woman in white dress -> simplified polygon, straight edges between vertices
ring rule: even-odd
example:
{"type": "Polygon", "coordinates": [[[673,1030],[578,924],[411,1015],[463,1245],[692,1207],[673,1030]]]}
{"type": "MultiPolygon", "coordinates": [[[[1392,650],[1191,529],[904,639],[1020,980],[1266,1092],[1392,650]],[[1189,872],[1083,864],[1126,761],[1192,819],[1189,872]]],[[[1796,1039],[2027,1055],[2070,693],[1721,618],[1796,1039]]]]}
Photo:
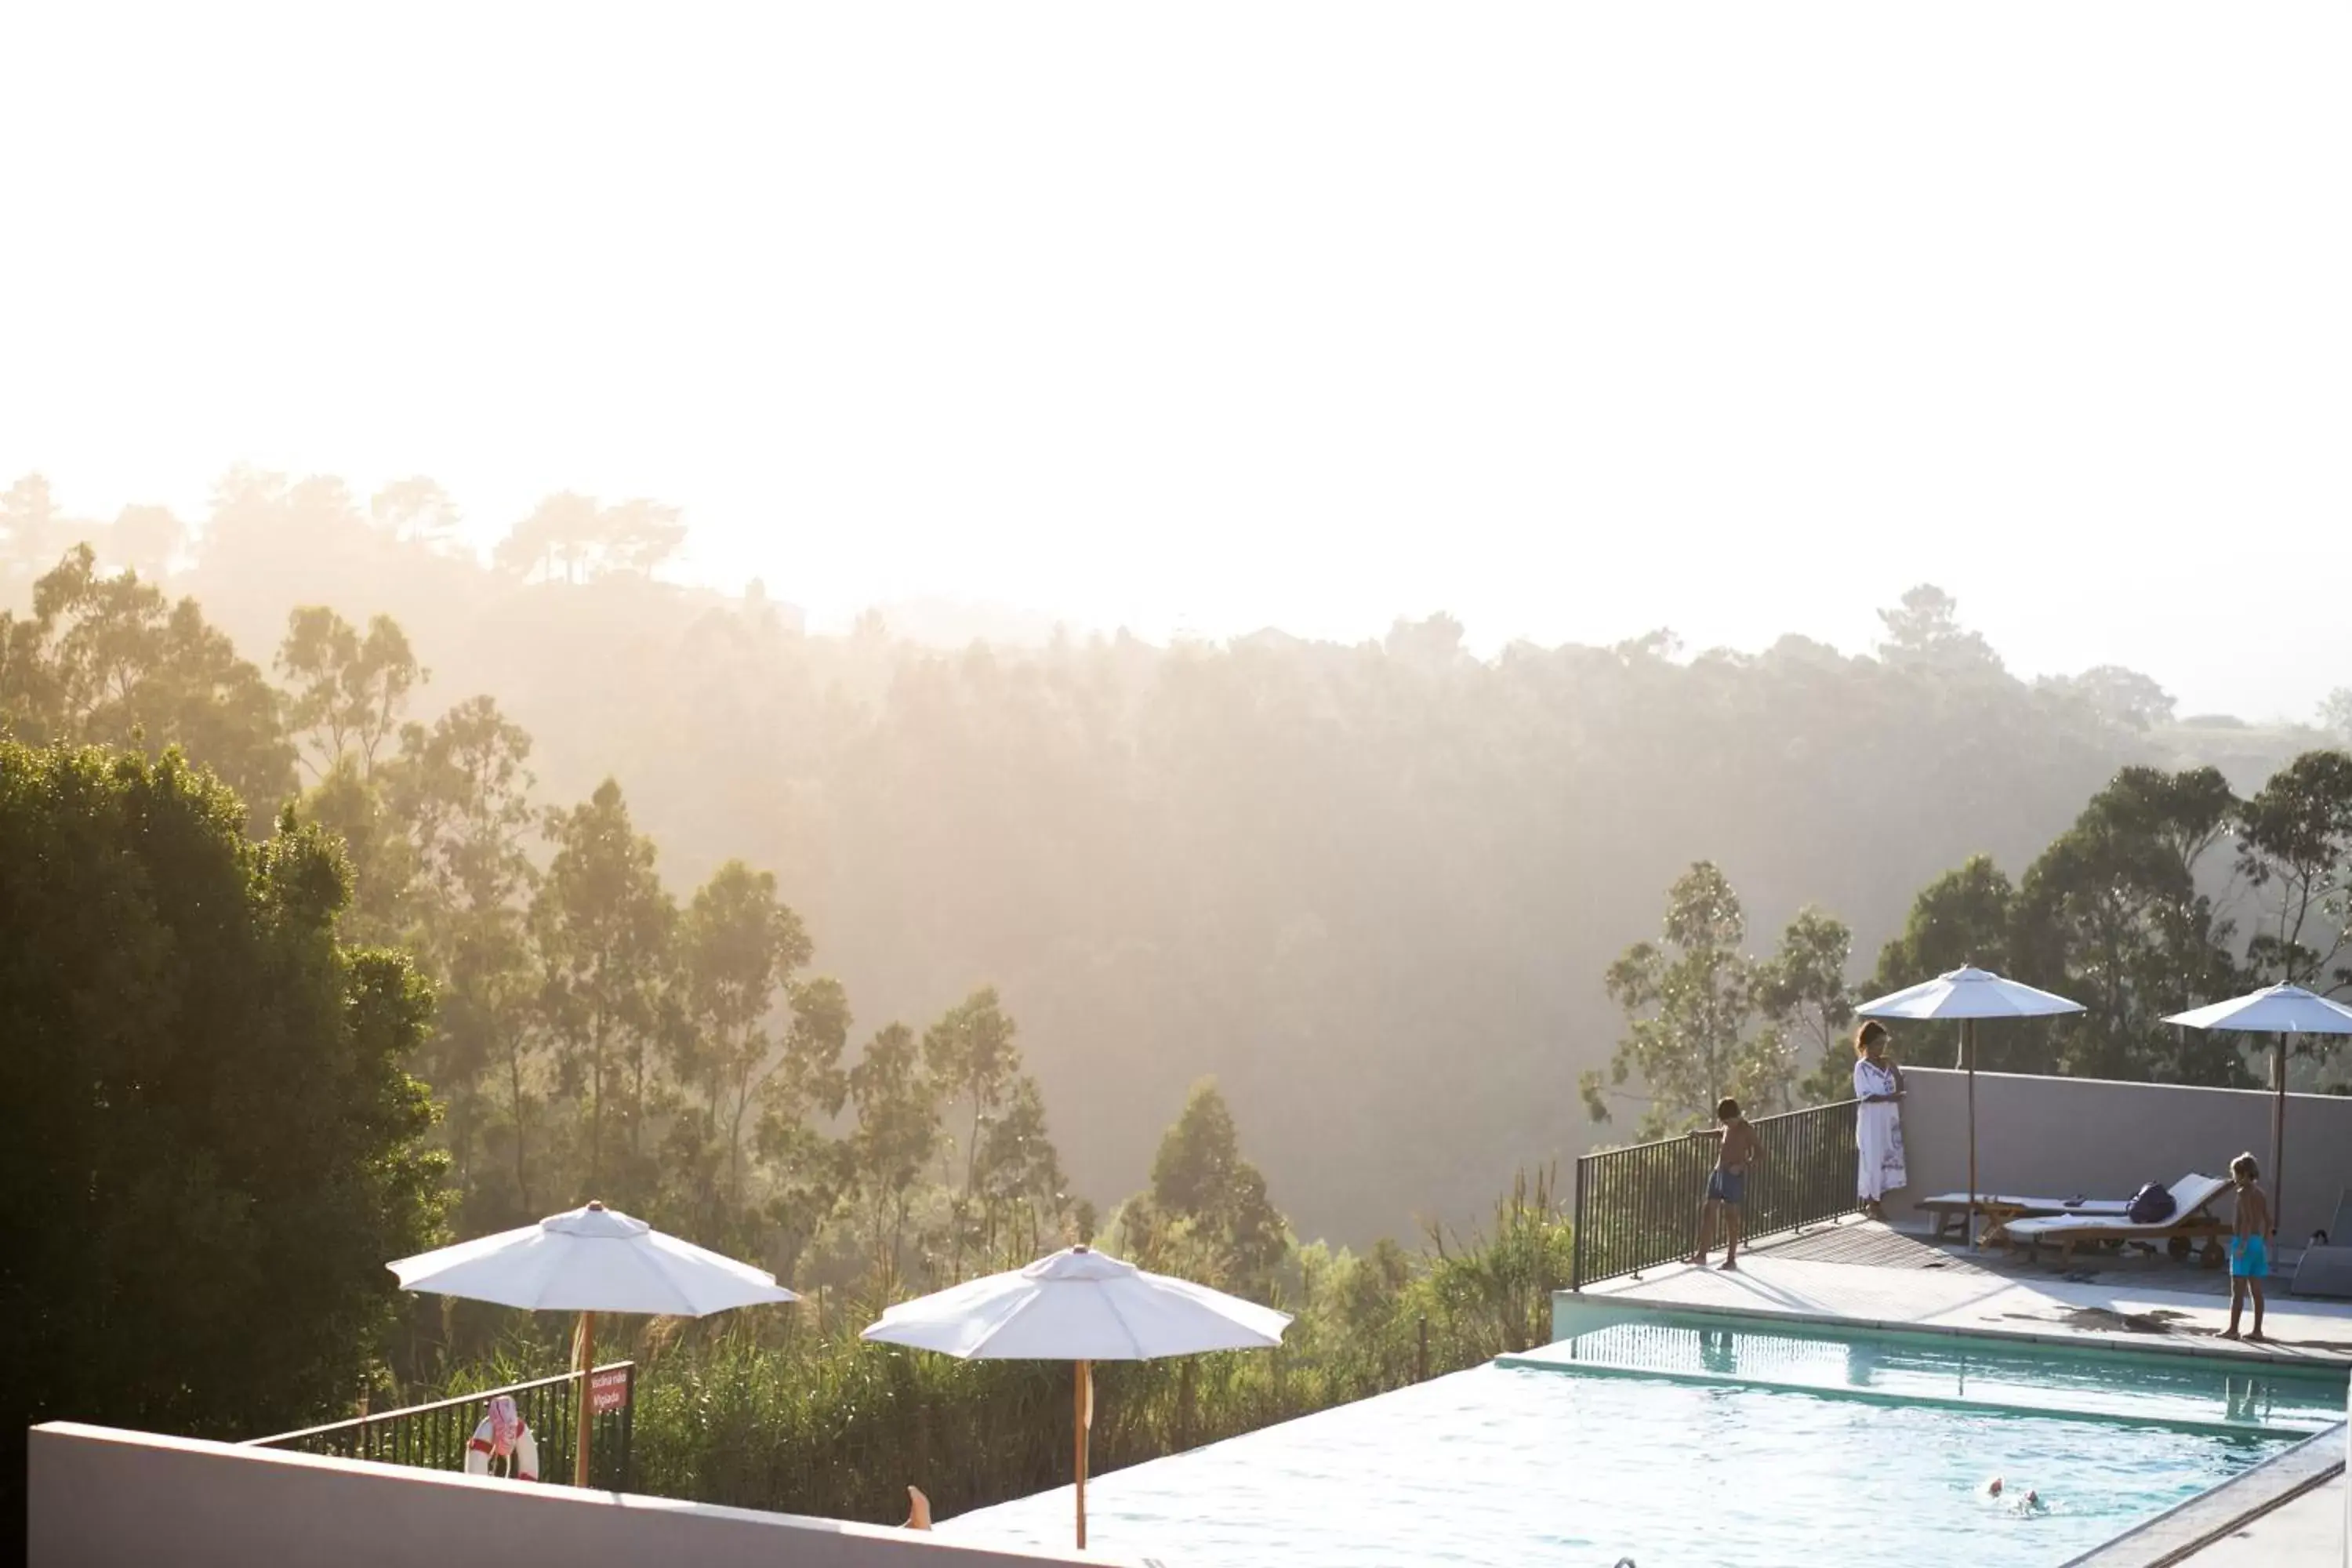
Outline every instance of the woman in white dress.
{"type": "Polygon", "coordinates": [[[1883,1221],[1886,1218],[1883,1199],[1887,1192],[1904,1187],[1907,1183],[1899,1107],[1905,1092],[1899,1068],[1885,1055],[1889,1033],[1881,1023],[1871,1019],[1862,1025],[1855,1037],[1854,1093],[1858,1102],[1858,1195],[1865,1216],[1883,1221]]]}

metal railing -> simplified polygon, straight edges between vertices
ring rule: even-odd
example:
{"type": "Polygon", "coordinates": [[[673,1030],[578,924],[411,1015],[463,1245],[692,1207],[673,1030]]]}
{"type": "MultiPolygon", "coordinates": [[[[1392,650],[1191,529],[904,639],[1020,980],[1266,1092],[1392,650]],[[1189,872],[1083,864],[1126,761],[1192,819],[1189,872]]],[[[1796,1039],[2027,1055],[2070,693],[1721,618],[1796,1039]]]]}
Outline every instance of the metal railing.
{"type": "MultiPolygon", "coordinates": [[[[1705,1133],[1591,1153],[1576,1161],[1570,1289],[1680,1259],[1694,1247],[1698,1209],[1717,1158],[1717,1140],[1705,1133]]],[[[1856,1103],[1849,1100],[1754,1121],[1761,1143],[1763,1155],[1748,1172],[1741,1214],[1743,1242],[1827,1221],[1856,1210],[1856,1103]]]]}
{"type": "MultiPolygon", "coordinates": [[[[575,1372],[247,1441],[245,1445],[441,1470],[464,1470],[469,1444],[493,1397],[511,1395],[536,1444],[540,1480],[566,1485],[573,1479],[579,1373],[575,1372]]],[[[597,1367],[592,1373],[590,1484],[597,1489],[630,1491],[634,1475],[631,1453],[635,1365],[626,1362],[597,1367]]]]}

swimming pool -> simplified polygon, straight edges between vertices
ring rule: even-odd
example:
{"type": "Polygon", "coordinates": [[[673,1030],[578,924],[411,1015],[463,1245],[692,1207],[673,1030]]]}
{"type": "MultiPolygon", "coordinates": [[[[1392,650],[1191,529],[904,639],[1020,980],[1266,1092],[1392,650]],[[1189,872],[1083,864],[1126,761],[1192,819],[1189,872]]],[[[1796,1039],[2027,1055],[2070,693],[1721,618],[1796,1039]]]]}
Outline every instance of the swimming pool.
{"type": "MultiPolygon", "coordinates": [[[[2268,1375],[2253,1382],[2205,1361],[2151,1366],[2144,1359],[1969,1347],[1964,1353],[1873,1336],[1821,1337],[1673,1324],[1598,1330],[1560,1345],[1556,1365],[1487,1365],[1089,1481],[1089,1546],[1104,1553],[1212,1568],[1359,1568],[1384,1564],[1540,1564],[1603,1568],[1629,1555],[1643,1568],[1970,1563],[1985,1568],[2053,1568],[2342,1417],[2344,1378],[2268,1375]],[[2022,1514],[1981,1495],[1990,1475],[2041,1493],[2046,1510],[2022,1514]],[[2118,1408],[2118,1387],[2147,1395],[2146,1407],[2118,1408]]],[[[1073,1510],[1067,1488],[960,1516],[939,1526],[951,1539],[1066,1550],[1073,1510]]]]}

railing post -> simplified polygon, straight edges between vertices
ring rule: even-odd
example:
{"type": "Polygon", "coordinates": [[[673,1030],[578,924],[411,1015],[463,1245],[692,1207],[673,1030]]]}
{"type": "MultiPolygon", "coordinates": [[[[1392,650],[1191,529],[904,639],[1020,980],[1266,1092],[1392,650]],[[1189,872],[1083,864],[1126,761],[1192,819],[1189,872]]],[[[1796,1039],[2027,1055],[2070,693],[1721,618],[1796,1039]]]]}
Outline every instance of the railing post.
{"type": "Polygon", "coordinates": [[[1570,1288],[1572,1292],[1580,1292],[1583,1278],[1584,1251],[1588,1241],[1585,1167],[1590,1156],[1578,1156],[1573,1170],[1571,1253],[1571,1276],[1570,1288]]]}

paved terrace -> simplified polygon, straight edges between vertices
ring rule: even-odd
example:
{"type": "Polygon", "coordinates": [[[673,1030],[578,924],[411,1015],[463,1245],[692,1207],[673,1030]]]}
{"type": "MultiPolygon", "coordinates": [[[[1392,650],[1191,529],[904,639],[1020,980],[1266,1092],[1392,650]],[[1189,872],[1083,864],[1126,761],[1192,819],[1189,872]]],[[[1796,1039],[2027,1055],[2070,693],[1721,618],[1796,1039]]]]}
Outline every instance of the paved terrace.
{"type": "Polygon", "coordinates": [[[1990,1248],[1971,1253],[1963,1243],[1943,1246],[1875,1222],[1851,1219],[1744,1249],[1737,1273],[1677,1264],[1590,1286],[1581,1294],[1586,1300],[1813,1320],[1885,1329],[1933,1330],[2061,1342],[2128,1342],[2135,1350],[2176,1350],[2264,1361],[2352,1365],[2352,1304],[2296,1300],[2284,1289],[2297,1254],[2284,1247],[2275,1262],[2264,1329],[2275,1343],[2249,1346],[2219,1338],[2228,1321],[2227,1279],[2223,1271],[2144,1256],[2084,1258],[2064,1271],[1990,1248]]]}

